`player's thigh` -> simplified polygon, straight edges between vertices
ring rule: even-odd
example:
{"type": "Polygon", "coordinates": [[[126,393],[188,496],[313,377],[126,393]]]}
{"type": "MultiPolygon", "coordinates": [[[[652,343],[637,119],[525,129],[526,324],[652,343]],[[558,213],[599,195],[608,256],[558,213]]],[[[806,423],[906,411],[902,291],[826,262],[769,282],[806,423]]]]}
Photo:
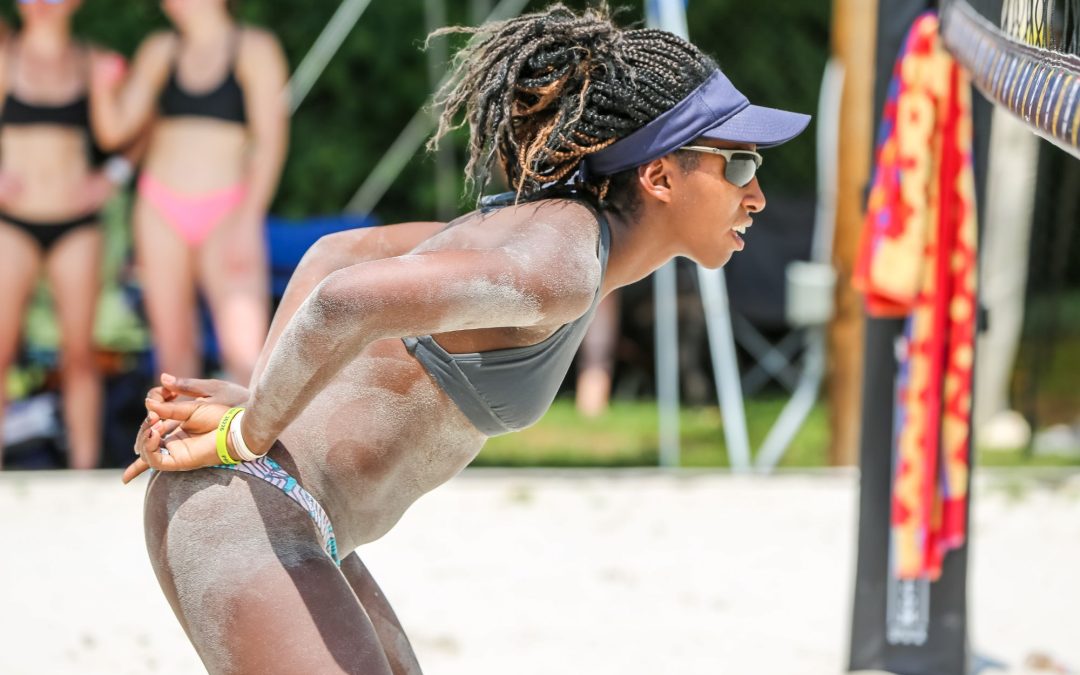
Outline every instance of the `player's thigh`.
{"type": "Polygon", "coordinates": [[[205,469],[192,473],[156,473],[147,492],[146,511],[147,547],[161,587],[209,673],[354,673],[392,675],[372,623],[339,569],[324,552],[310,516],[275,487],[256,478],[219,469],[205,469]]]}

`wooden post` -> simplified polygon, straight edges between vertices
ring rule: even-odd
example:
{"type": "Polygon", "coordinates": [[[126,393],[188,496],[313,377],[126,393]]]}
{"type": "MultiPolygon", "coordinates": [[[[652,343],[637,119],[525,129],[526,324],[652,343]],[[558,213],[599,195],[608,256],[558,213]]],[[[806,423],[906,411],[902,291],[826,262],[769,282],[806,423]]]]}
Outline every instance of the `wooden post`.
{"type": "Polygon", "coordinates": [[[851,281],[864,211],[864,192],[869,180],[873,138],[874,73],[877,2],[872,0],[833,0],[832,53],[843,65],[845,74],[840,119],[841,131],[837,183],[837,216],[833,260],[838,276],[836,296],[836,314],[828,330],[830,425],[832,443],[829,450],[829,460],[831,465],[852,465],[857,463],[861,404],[861,384],[863,361],[863,313],[861,299],[851,286],[851,281]]]}

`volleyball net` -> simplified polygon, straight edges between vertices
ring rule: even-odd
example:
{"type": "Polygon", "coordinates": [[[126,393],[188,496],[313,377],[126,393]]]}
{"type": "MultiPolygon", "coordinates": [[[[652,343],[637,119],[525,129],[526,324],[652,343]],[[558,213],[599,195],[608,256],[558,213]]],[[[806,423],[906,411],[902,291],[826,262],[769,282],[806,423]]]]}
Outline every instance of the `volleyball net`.
{"type": "Polygon", "coordinates": [[[946,47],[971,75],[974,84],[989,100],[1013,113],[1036,133],[1080,159],[1080,0],[943,0],[941,8],[942,34],[946,47]]]}

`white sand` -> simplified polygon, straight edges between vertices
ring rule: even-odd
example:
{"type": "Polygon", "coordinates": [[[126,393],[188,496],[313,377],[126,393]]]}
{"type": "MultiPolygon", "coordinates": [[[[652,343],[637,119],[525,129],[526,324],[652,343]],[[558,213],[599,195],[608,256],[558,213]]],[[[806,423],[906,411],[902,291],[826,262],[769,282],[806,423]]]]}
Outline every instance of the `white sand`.
{"type": "MultiPolygon", "coordinates": [[[[743,478],[721,474],[468,472],[419,502],[387,538],[360,551],[402,617],[428,675],[535,675],[555,673],[628,675],[744,673],[808,674],[841,672],[845,664],[854,562],[856,481],[853,473],[743,478]]],[[[142,483],[124,488],[115,472],[0,475],[0,673],[197,673],[203,670],[159,591],[143,550],[141,522],[142,483]]],[[[976,651],[1022,672],[1026,655],[1038,651],[1080,669],[1080,478],[1046,482],[983,477],[978,486],[971,584],[973,640],[976,651]]]]}

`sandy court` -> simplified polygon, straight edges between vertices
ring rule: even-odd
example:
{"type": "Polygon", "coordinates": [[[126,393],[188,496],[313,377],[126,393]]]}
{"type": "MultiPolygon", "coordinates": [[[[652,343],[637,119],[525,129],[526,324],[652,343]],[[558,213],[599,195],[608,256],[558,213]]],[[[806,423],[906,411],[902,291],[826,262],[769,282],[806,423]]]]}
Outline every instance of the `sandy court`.
{"type": "MultiPolygon", "coordinates": [[[[571,672],[595,675],[755,673],[839,673],[845,664],[854,556],[856,485],[855,473],[791,474],[762,480],[718,473],[469,471],[415,505],[391,534],[360,552],[398,611],[429,675],[534,675],[571,672]]],[[[0,673],[197,673],[203,670],[159,591],[143,550],[141,523],[143,482],[124,488],[115,472],[80,474],[0,474],[0,673]]],[[[1080,476],[1045,481],[994,474],[978,480],[971,585],[973,643],[979,653],[1021,671],[1026,655],[1038,651],[1078,669],[1080,656],[1080,476]]]]}

